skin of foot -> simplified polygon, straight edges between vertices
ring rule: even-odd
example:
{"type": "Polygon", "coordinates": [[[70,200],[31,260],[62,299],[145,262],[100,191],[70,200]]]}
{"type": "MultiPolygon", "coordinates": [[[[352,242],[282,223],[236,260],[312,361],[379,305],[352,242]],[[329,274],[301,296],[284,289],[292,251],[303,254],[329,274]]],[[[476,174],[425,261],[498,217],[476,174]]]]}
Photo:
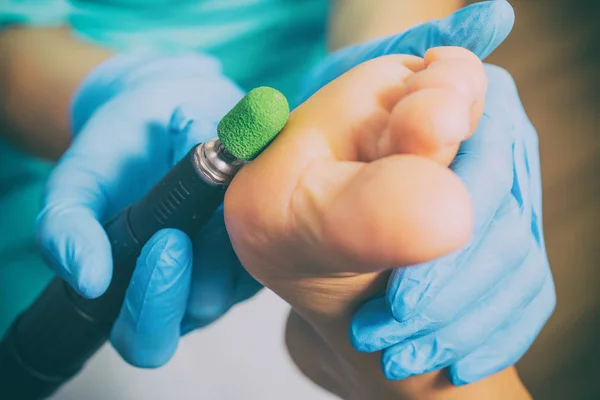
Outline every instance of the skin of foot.
{"type": "Polygon", "coordinates": [[[287,326],[286,341],[291,357],[303,373],[317,384],[345,399],[529,399],[512,368],[472,385],[453,388],[439,372],[397,381],[386,380],[379,366],[379,354],[360,354],[351,347],[348,334],[350,318],[360,303],[384,290],[389,270],[431,260],[457,249],[469,242],[472,226],[471,203],[464,185],[447,167],[453,159],[461,142],[472,135],[483,112],[486,78],[482,63],[476,56],[464,49],[445,47],[432,49],[422,58],[404,55],[385,56],[360,65],[326,86],[293,111],[284,130],[262,155],[241,170],[230,185],[225,198],[225,222],[236,253],[247,270],[258,280],[290,304],[292,308],[287,326]]]}

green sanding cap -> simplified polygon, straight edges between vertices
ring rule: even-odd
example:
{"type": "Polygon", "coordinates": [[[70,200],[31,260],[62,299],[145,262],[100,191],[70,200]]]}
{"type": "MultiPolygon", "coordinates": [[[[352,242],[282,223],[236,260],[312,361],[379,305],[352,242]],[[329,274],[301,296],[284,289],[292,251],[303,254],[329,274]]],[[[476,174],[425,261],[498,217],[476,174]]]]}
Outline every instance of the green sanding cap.
{"type": "Polygon", "coordinates": [[[225,115],[218,125],[217,130],[219,139],[225,148],[236,158],[246,161],[251,160],[258,156],[283,128],[287,122],[289,115],[289,105],[285,96],[275,89],[268,87],[259,87],[252,90],[225,115]]]}

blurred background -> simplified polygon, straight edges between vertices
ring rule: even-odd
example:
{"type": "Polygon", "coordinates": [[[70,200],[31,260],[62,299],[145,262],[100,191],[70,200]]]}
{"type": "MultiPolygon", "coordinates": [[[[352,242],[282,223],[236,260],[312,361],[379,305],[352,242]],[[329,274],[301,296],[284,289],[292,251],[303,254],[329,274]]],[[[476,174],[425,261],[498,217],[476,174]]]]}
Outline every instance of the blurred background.
{"type": "Polygon", "coordinates": [[[511,0],[516,12],[516,26],[510,37],[488,60],[509,70],[514,76],[527,112],[539,134],[544,195],[544,226],[548,253],[555,280],[558,300],[556,311],[532,348],[519,365],[522,377],[536,399],[547,400],[571,399],[582,400],[600,399],[600,265],[600,132],[600,2],[584,0],[511,0]]]}
{"type": "MultiPolygon", "coordinates": [[[[600,399],[600,235],[600,180],[597,174],[600,164],[600,2],[595,0],[514,0],[513,4],[517,16],[515,29],[507,42],[487,60],[508,69],[516,79],[527,113],[539,132],[544,190],[544,219],[547,247],[557,287],[558,303],[556,311],[533,347],[519,365],[522,377],[537,400],[600,399]]],[[[200,397],[206,399],[301,399],[324,400],[333,398],[305,380],[290,362],[283,344],[283,329],[288,307],[273,294],[265,291],[254,299],[237,307],[220,322],[185,339],[175,358],[163,369],[152,371],[125,369],[113,350],[107,347],[94,359],[80,377],[56,396],[56,400],[101,400],[162,399],[185,400],[200,397]],[[181,376],[180,370],[194,371],[181,376]]]]}

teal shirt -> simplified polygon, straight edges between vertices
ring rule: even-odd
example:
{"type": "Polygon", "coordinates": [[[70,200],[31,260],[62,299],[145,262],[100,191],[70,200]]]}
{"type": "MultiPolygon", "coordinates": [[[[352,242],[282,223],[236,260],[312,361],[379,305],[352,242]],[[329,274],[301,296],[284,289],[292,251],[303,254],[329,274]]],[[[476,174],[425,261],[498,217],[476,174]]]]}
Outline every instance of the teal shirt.
{"type": "Polygon", "coordinates": [[[40,260],[34,241],[34,221],[39,208],[39,201],[45,179],[50,170],[50,165],[33,159],[13,149],[8,145],[0,141],[0,336],[19,311],[26,307],[51,278],[51,273],[40,260]]]}
{"type": "MultiPolygon", "coordinates": [[[[132,50],[175,54],[185,52],[200,52],[210,54],[221,60],[225,74],[246,90],[263,85],[276,87],[290,99],[294,99],[297,81],[310,67],[325,55],[325,30],[329,4],[327,0],[69,0],[0,0],[0,27],[12,23],[39,26],[69,25],[75,35],[81,39],[116,51],[125,52],[132,50]]],[[[52,276],[37,254],[34,241],[34,223],[44,182],[52,166],[21,153],[0,140],[0,335],[16,314],[30,303],[52,276]]]]}
{"type": "Polygon", "coordinates": [[[83,39],[117,51],[137,50],[160,51],[166,53],[197,51],[214,55],[222,61],[225,73],[245,89],[265,84],[275,87],[293,98],[296,80],[308,67],[325,54],[325,30],[329,2],[325,0],[72,0],[8,0],[8,5],[0,5],[0,25],[12,22],[24,24],[52,26],[68,24],[76,35],[83,39]]]}

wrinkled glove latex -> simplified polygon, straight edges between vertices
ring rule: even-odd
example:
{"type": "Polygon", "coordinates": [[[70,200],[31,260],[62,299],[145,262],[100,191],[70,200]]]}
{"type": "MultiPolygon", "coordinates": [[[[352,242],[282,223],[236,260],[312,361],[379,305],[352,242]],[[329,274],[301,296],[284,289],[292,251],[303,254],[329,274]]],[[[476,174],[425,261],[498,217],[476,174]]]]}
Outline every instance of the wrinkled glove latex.
{"type": "MultiPolygon", "coordinates": [[[[516,363],[530,346],[553,311],[556,298],[543,238],[541,184],[537,137],[536,131],[526,116],[515,85],[509,74],[500,68],[487,65],[488,87],[484,115],[474,136],[463,144],[451,167],[463,181],[471,194],[475,220],[474,233],[470,244],[462,250],[425,264],[393,270],[385,293],[362,306],[356,313],[351,324],[350,335],[355,348],[364,352],[382,351],[382,368],[388,379],[400,379],[446,368],[452,384],[459,385],[477,381],[516,363]]],[[[387,52],[388,48],[420,56],[431,46],[452,45],[467,47],[483,59],[503,41],[511,30],[514,18],[512,8],[504,1],[498,0],[470,6],[441,21],[422,25],[403,35],[365,45],[362,50],[372,57],[387,52]]],[[[323,66],[320,74],[337,74],[339,63],[332,62],[323,66]]],[[[357,56],[355,61],[341,51],[336,58],[359,62],[362,56],[357,56]]]]}
{"type": "MultiPolygon", "coordinates": [[[[86,77],[75,96],[72,107],[74,141],[51,175],[43,199],[43,210],[37,220],[37,239],[45,259],[52,269],[86,297],[97,297],[104,292],[111,279],[112,265],[110,246],[101,223],[144,195],[193,145],[216,136],[216,124],[244,94],[239,88],[223,76],[218,62],[202,55],[184,55],[167,58],[159,56],[120,55],[100,65],[86,77]],[[180,128],[188,122],[179,114],[172,119],[173,110],[182,104],[191,106],[204,117],[195,121],[193,130],[180,128]]],[[[223,222],[222,208],[192,240],[178,230],[161,230],[146,244],[140,256],[121,312],[111,334],[111,342],[127,362],[140,367],[157,367],[169,360],[176,348],[181,335],[215,320],[234,304],[251,296],[261,287],[241,266],[232,250],[223,222]]]]}

